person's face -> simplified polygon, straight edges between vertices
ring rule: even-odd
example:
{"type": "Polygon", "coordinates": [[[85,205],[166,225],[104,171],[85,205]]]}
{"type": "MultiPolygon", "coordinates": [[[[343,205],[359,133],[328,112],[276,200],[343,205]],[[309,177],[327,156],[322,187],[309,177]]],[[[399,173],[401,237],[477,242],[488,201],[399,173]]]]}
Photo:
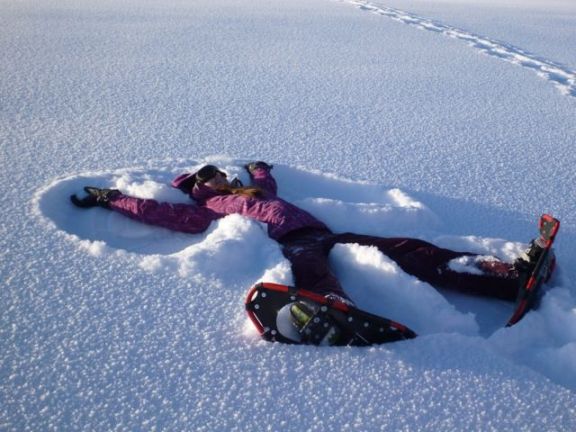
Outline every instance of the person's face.
{"type": "Polygon", "coordinates": [[[212,188],[216,188],[224,186],[229,186],[229,183],[226,177],[226,176],[219,172],[217,172],[212,179],[211,179],[203,184],[212,188]]]}

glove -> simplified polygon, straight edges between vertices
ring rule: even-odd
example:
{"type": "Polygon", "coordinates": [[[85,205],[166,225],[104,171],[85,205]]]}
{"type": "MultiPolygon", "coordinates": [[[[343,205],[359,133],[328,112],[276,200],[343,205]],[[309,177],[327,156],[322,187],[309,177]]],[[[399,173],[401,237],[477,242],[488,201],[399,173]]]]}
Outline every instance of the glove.
{"type": "Polygon", "coordinates": [[[262,168],[268,170],[266,171],[270,171],[273,167],[273,165],[270,165],[262,161],[255,161],[245,165],[245,168],[251,175],[254,170],[262,168]]]}
{"type": "Polygon", "coordinates": [[[116,196],[120,194],[120,191],[115,189],[101,189],[94,187],[87,186],[89,187],[84,187],[84,191],[89,195],[83,198],[78,198],[75,194],[70,196],[71,202],[76,206],[82,208],[90,208],[98,206],[105,208],[109,208],[109,201],[116,196]]]}

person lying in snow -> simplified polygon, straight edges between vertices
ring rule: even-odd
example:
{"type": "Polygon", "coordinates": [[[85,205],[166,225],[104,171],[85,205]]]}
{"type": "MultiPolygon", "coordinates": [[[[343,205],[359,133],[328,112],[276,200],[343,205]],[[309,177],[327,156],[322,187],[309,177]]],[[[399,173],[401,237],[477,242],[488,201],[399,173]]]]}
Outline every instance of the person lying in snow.
{"type": "Polygon", "coordinates": [[[269,237],[275,240],[281,245],[284,256],[290,261],[296,287],[318,293],[330,299],[353,303],[329,268],[328,255],[333,246],[339,243],[352,243],[376,247],[384,254],[397,263],[402,270],[433,286],[454,289],[462,292],[492,297],[512,301],[516,300],[524,276],[532,266],[530,257],[534,255],[537,245],[533,244],[529,254],[524,254],[513,264],[475,254],[444,249],[422,240],[411,238],[386,238],[350,233],[334,233],[322,222],[307,212],[277,196],[277,184],[271,173],[273,167],[263,162],[254,162],[244,166],[250,175],[251,186],[244,188],[238,180],[229,182],[225,173],[213,165],[206,165],[195,173],[182,174],[172,181],[172,186],[189,195],[196,203],[186,204],[159,203],[155,200],[132,197],[113,189],[84,188],[88,195],[82,199],[73,194],[70,199],[74,205],[84,208],[99,206],[115,211],[141,222],[187,233],[202,233],[213,221],[231,214],[241,214],[267,224],[269,237]],[[471,272],[459,272],[454,264],[466,262],[475,269],[471,272]]]}

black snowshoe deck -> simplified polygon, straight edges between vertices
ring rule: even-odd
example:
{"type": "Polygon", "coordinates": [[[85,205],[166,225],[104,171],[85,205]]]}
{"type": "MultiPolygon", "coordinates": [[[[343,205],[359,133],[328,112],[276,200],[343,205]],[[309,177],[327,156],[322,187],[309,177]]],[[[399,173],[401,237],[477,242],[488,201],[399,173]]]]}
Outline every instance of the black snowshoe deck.
{"type": "Polygon", "coordinates": [[[278,320],[280,310],[296,302],[303,302],[315,311],[314,317],[310,324],[309,329],[323,324],[336,326],[338,335],[332,339],[328,345],[341,346],[366,346],[410,339],[416,337],[416,333],[399,323],[378,316],[348,305],[342,302],[329,300],[313,292],[283,285],[271,283],[259,283],[250,290],[247,296],[245,304],[249,316],[263,338],[268,341],[292,344],[305,344],[322,345],[322,338],[314,338],[314,334],[307,338],[303,332],[307,330],[297,329],[294,324],[294,332],[301,337],[295,337],[282,332],[278,320]]]}

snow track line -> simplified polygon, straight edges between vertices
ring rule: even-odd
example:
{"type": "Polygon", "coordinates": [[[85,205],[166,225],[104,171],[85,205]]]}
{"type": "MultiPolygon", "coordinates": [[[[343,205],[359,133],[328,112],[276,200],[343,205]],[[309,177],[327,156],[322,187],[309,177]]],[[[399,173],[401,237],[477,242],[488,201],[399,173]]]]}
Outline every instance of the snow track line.
{"type": "Polygon", "coordinates": [[[563,95],[576,97],[576,72],[566,67],[528,52],[522,49],[503,42],[494,40],[450,26],[428,18],[421,17],[411,13],[366,1],[352,0],[346,0],[347,2],[357,6],[362,10],[378,14],[415,27],[419,29],[438,33],[448,37],[461,40],[484,54],[501,59],[506,62],[521,66],[531,70],[540,77],[552,83],[563,95]]]}

